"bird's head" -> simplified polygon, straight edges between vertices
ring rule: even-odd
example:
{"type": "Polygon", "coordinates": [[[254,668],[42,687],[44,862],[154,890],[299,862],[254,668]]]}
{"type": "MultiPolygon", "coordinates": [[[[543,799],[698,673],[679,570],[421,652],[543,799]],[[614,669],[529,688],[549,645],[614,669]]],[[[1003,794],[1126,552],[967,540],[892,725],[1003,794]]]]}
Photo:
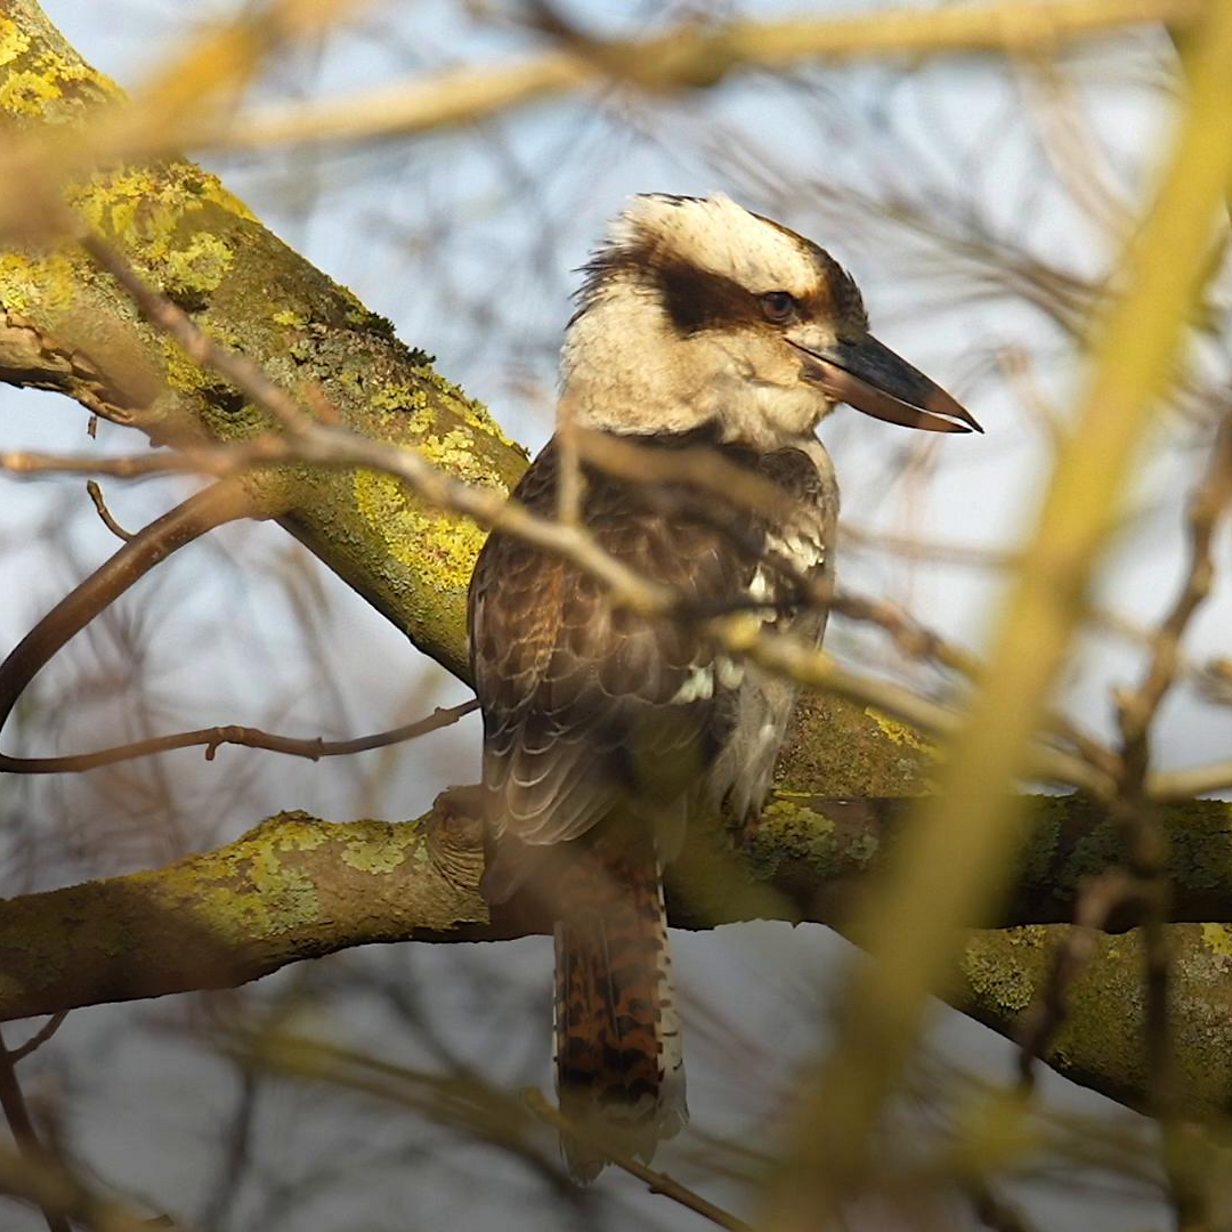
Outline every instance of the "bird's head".
{"type": "Polygon", "coordinates": [[[635,197],[588,263],[562,354],[562,404],[580,425],[631,433],[678,432],[716,421],[724,438],[768,449],[812,434],[818,421],[840,401],[889,422],[941,432],[981,431],[977,423],[950,395],[871,335],[862,298],[853,280],[821,247],[777,223],[747,211],[723,195],[695,199],[655,194],[635,197]]]}

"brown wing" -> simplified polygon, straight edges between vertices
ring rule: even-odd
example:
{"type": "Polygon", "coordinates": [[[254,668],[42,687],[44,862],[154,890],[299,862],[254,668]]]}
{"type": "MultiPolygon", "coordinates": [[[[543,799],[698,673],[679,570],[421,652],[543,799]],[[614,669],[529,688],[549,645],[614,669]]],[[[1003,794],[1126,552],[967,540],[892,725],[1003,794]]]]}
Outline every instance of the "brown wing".
{"type": "MultiPolygon", "coordinates": [[[[485,725],[483,776],[487,821],[495,837],[506,832],[532,847],[569,840],[584,832],[623,802],[647,815],[680,806],[724,743],[735,715],[735,675],[696,630],[677,621],[645,618],[610,606],[601,585],[567,562],[507,535],[493,534],[479,557],[470,590],[471,662],[485,725]]],[[[702,509],[698,502],[721,503],[713,493],[628,483],[588,467],[582,520],[602,548],[643,575],[679,591],[698,603],[717,607],[746,597],[769,529],[737,509],[702,509]]],[[[553,517],[556,503],[557,451],[551,442],[531,466],[514,495],[533,512],[553,517]]],[[[728,457],[756,467],[782,483],[784,463],[725,448],[728,457]]],[[[697,443],[693,437],[657,440],[664,449],[697,443]]],[[[813,464],[800,454],[786,487],[798,488],[796,470],[813,464]]]]}
{"type": "MultiPolygon", "coordinates": [[[[617,797],[632,796],[668,804],[695,778],[721,735],[722,707],[714,698],[712,653],[695,632],[675,621],[647,619],[610,606],[600,584],[563,560],[509,536],[493,534],[479,557],[470,591],[472,664],[485,722],[484,784],[490,797],[489,818],[498,832],[506,828],[527,844],[546,844],[576,837],[612,808],[617,797]]],[[[754,561],[733,551],[719,532],[688,516],[670,519],[649,504],[639,487],[589,472],[582,521],[603,549],[645,575],[702,602],[716,602],[742,592],[754,561]]],[[[557,453],[551,443],[533,464],[514,495],[533,511],[550,517],[555,508],[557,453]]]]}

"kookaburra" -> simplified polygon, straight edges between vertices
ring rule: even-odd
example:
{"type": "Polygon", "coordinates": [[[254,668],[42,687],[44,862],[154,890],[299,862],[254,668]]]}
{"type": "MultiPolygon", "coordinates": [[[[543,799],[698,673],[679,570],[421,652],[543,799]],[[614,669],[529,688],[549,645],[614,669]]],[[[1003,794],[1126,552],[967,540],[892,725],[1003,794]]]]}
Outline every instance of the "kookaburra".
{"type": "MultiPolygon", "coordinates": [[[[759,813],[796,698],[796,686],[718,653],[702,621],[647,617],[611,603],[603,585],[568,561],[507,534],[494,533],[479,556],[470,589],[471,657],[484,723],[482,800],[494,854],[483,888],[494,902],[521,888],[545,901],[556,921],[555,1035],[558,1092],[563,1113],[645,1159],[687,1121],[679,1028],[670,970],[661,871],[676,851],[685,821],[704,810],[743,820],[759,813]]],[[[817,244],[718,195],[703,199],[655,194],[635,198],[589,261],[562,349],[559,415],[580,427],[638,442],[670,462],[674,450],[701,445],[783,489],[797,511],[789,520],[724,499],[720,489],[617,477],[596,463],[582,466],[579,521],[601,549],[644,576],[679,592],[696,613],[752,606],[771,626],[820,642],[826,613],[800,602],[800,581],[830,577],[839,499],[829,458],[813,432],[840,401],[894,424],[948,432],[979,430],[973,418],[944,391],[871,335],[861,295],[851,277],[817,244]]],[[[550,519],[557,513],[561,451],[554,437],[537,457],[513,494],[531,512],[550,519]]],[[[565,1157],[574,1176],[590,1180],[603,1165],[603,1155],[566,1140],[565,1157]]]]}

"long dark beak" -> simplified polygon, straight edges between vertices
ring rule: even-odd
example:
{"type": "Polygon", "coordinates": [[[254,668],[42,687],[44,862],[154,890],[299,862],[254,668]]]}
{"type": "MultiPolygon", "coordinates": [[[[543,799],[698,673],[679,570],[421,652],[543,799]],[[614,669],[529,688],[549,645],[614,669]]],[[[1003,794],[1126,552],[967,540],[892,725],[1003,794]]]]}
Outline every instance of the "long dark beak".
{"type": "Polygon", "coordinates": [[[974,417],[943,389],[909,363],[869,334],[858,342],[840,342],[815,350],[796,342],[791,342],[805,358],[804,377],[820,385],[835,401],[844,402],[875,418],[913,428],[949,433],[984,432],[974,417]]]}

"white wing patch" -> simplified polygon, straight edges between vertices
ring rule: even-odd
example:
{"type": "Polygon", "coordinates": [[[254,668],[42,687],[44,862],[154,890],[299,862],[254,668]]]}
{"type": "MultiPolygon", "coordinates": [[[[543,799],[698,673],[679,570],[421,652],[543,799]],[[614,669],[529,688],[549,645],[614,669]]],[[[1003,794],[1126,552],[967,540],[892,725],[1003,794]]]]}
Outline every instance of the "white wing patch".
{"type": "Polygon", "coordinates": [[[767,555],[775,556],[787,562],[802,574],[807,575],[825,563],[826,554],[824,544],[820,538],[797,531],[793,531],[782,537],[771,535],[767,537],[766,544],[767,555]]]}
{"type": "Polygon", "coordinates": [[[715,670],[711,665],[694,667],[684,682],[670,700],[670,704],[687,704],[695,701],[713,698],[715,682],[715,670]]]}
{"type": "Polygon", "coordinates": [[[722,689],[737,689],[744,681],[744,664],[725,655],[721,655],[716,658],[716,666],[718,682],[722,689]]]}
{"type": "Polygon", "coordinates": [[[717,655],[713,664],[693,668],[685,681],[671,698],[669,704],[686,704],[700,700],[709,700],[715,695],[716,687],[721,690],[733,690],[739,688],[744,678],[744,669],[742,664],[725,655],[717,655]]]}

